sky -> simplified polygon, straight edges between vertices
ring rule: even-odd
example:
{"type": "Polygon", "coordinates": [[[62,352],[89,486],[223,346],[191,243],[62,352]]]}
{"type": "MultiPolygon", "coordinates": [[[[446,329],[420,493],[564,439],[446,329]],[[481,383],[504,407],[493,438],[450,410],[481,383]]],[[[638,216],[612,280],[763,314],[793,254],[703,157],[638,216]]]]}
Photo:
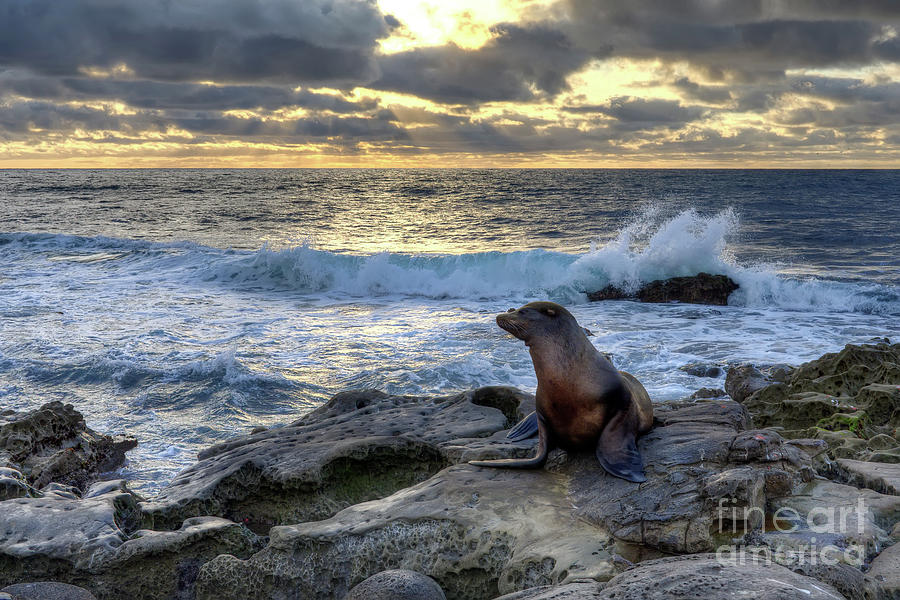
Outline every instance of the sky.
{"type": "Polygon", "coordinates": [[[900,168],[900,0],[879,0],[0,0],[0,167],[725,167],[900,168]]]}

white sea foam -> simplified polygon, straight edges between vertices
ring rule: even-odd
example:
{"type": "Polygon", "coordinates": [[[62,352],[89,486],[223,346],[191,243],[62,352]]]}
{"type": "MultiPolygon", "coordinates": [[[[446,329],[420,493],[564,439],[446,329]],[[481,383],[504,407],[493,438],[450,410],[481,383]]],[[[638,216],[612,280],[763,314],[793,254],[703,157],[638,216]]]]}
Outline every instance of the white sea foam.
{"type": "Polygon", "coordinates": [[[237,349],[236,345],[231,345],[225,350],[210,358],[202,358],[184,363],[179,367],[165,374],[162,380],[166,382],[172,382],[198,380],[207,381],[219,381],[229,386],[238,387],[243,385],[256,386],[271,384],[286,386],[290,386],[290,382],[278,373],[257,372],[241,362],[236,356],[237,349]]]}

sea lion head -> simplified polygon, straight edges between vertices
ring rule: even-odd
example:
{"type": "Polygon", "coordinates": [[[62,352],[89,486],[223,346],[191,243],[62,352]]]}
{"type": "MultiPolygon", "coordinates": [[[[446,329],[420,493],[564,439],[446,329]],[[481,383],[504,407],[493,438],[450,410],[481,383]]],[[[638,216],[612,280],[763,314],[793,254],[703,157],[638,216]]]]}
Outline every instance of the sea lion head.
{"type": "Polygon", "coordinates": [[[510,308],[507,312],[497,315],[496,321],[499,326],[517,338],[524,341],[530,347],[536,339],[558,340],[586,338],[584,331],[578,324],[573,315],[564,307],[555,303],[546,301],[530,302],[518,309],[510,308]]]}

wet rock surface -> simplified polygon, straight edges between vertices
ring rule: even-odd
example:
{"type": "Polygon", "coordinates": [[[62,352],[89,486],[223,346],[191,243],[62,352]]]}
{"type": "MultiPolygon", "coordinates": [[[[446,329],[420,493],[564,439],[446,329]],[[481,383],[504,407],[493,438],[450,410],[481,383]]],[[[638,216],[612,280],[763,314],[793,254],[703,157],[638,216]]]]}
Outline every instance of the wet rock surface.
{"type": "Polygon", "coordinates": [[[41,498],[17,498],[0,502],[0,581],[8,583],[29,583],[43,579],[83,586],[101,600],[127,597],[153,599],[193,597],[193,584],[200,564],[225,551],[247,556],[261,546],[259,539],[241,525],[210,517],[185,522],[184,527],[176,532],[154,532],[137,530],[141,520],[137,497],[120,480],[94,483],[81,498],[62,486],[46,486],[41,498]]]}
{"type": "Polygon", "coordinates": [[[339,394],[323,406],[290,425],[239,438],[202,451],[196,464],[182,472],[156,499],[143,505],[145,525],[160,529],[175,527],[190,516],[214,515],[245,523],[263,533],[272,525],[323,519],[352,504],[385,496],[426,479],[452,463],[490,456],[494,452],[527,454],[533,442],[511,444],[502,436],[490,438],[533,410],[533,397],[508,387],[486,387],[447,397],[390,396],[376,391],[358,391],[339,394]]]}
{"type": "Polygon", "coordinates": [[[608,578],[614,573],[608,549],[612,541],[605,529],[574,519],[563,475],[542,470],[489,469],[459,464],[445,469],[427,481],[380,500],[353,506],[324,521],[272,528],[269,546],[246,561],[221,556],[203,566],[198,583],[198,599],[294,596],[311,600],[341,597],[357,583],[385,569],[404,568],[428,575],[438,583],[448,598],[492,598],[513,590],[563,582],[570,577],[608,578]]]}
{"type": "Polygon", "coordinates": [[[712,550],[720,520],[717,508],[720,500],[735,498],[742,509],[764,509],[766,480],[775,472],[782,473],[788,487],[812,476],[808,457],[775,434],[744,429],[749,420],[743,407],[731,400],[717,401],[704,400],[689,404],[661,405],[657,411],[657,425],[639,441],[639,448],[644,459],[648,482],[637,484],[610,476],[596,466],[592,456],[568,456],[571,475],[570,493],[579,517],[606,526],[616,539],[666,552],[700,552],[712,550]]]}
{"type": "Polygon", "coordinates": [[[636,299],[642,302],[660,303],[675,302],[714,305],[727,305],[729,295],[740,287],[735,282],[725,275],[713,275],[706,273],[700,273],[694,276],[676,277],[664,280],[657,280],[644,285],[632,293],[612,285],[587,294],[589,300],[593,301],[627,299],[636,299]]]}
{"type": "Polygon", "coordinates": [[[830,459],[844,458],[870,461],[900,463],[900,445],[895,437],[900,423],[900,344],[881,343],[873,345],[849,345],[839,352],[829,354],[798,367],[780,382],[752,367],[742,367],[729,372],[726,382],[726,389],[732,397],[746,406],[753,416],[755,425],[759,427],[777,427],[784,437],[818,438],[828,442],[830,459]]]}
{"type": "Polygon", "coordinates": [[[900,345],[885,341],[869,345],[851,345],[795,368],[758,368],[748,365],[732,367],[727,374],[725,390],[748,409],[756,426],[768,427],[786,438],[814,438],[826,444],[825,451],[812,455],[819,477],[779,498],[768,499],[769,508],[776,514],[789,514],[794,518],[781,524],[790,529],[790,534],[771,529],[747,540],[746,548],[765,549],[781,563],[833,583],[848,598],[881,598],[900,597],[900,588],[895,577],[897,548],[892,545],[900,516],[900,445],[896,439],[900,417],[900,345]],[[843,565],[810,567],[812,559],[828,554],[843,565]],[[870,562],[872,567],[865,575],[857,568],[870,562]]]}
{"type": "Polygon", "coordinates": [[[0,501],[13,498],[26,497],[33,497],[40,494],[32,487],[28,484],[24,475],[18,470],[7,467],[0,467],[0,501]]]}
{"type": "MultiPolygon", "coordinates": [[[[774,433],[745,429],[750,421],[745,409],[733,400],[701,401],[658,406],[657,426],[638,441],[649,480],[641,485],[609,476],[591,454],[553,452],[546,469],[521,471],[458,465],[442,470],[428,480],[383,499],[352,506],[323,521],[272,528],[269,546],[246,561],[221,556],[203,566],[198,582],[198,598],[277,597],[294,593],[303,598],[341,597],[354,583],[386,568],[408,568],[435,578],[449,598],[488,598],[541,585],[565,584],[574,579],[608,579],[618,571],[614,554],[618,545],[637,545],[658,552],[700,552],[715,549],[720,521],[719,500],[736,497],[742,506],[764,512],[767,499],[813,476],[809,454],[774,433]]],[[[754,525],[743,521],[727,525],[741,528],[754,525]]]]}
{"type": "Polygon", "coordinates": [[[717,556],[713,554],[697,554],[686,556],[664,558],[646,561],[618,575],[606,583],[583,582],[562,586],[537,588],[503,596],[497,600],[615,600],[680,600],[686,598],[696,599],[739,600],[754,598],[785,600],[813,599],[824,600],[842,600],[846,597],[835,587],[818,579],[794,572],[784,567],[751,557],[746,558],[717,556]]]}
{"type": "Polygon", "coordinates": [[[795,573],[785,567],[749,557],[745,559],[730,559],[708,554],[700,554],[647,561],[617,576],[606,585],[598,597],[602,599],[635,600],[650,598],[661,600],[688,598],[707,598],[721,600],[756,598],[779,600],[842,600],[843,596],[833,587],[819,580],[795,573]]]}
{"type": "Polygon", "coordinates": [[[600,595],[605,584],[591,581],[592,582],[580,582],[557,586],[542,586],[502,596],[496,600],[598,600],[604,596],[600,595]]]}
{"type": "Polygon", "coordinates": [[[110,436],[96,432],[87,427],[81,414],[70,405],[56,401],[46,404],[35,410],[23,413],[5,412],[0,419],[0,464],[19,472],[29,485],[39,488],[53,482],[73,486],[83,491],[104,473],[114,470],[123,464],[126,452],[137,445],[136,439],[128,436],[110,436]]]}
{"type": "Polygon", "coordinates": [[[848,483],[857,487],[867,488],[883,494],[900,495],[900,464],[858,461],[849,459],[839,459],[829,464],[829,474],[832,479],[848,483]]]}
{"type": "Polygon", "coordinates": [[[900,598],[900,544],[895,544],[885,550],[872,561],[868,574],[867,590],[870,597],[879,598],[900,598]]]}

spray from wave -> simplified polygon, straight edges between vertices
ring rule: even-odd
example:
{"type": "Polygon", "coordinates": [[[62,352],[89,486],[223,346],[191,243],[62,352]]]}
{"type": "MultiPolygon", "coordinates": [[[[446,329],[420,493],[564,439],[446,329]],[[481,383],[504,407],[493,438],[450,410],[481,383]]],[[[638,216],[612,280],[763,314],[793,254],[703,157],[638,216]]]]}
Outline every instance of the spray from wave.
{"type": "Polygon", "coordinates": [[[667,220],[658,207],[652,205],[619,232],[617,237],[603,246],[592,245],[591,251],[575,260],[569,268],[570,277],[586,289],[596,289],[611,284],[630,292],[651,281],[680,276],[689,276],[702,272],[733,275],[738,269],[727,246],[728,239],[739,231],[739,220],[733,210],[728,209],[709,217],[704,217],[691,208],[667,220]]]}

